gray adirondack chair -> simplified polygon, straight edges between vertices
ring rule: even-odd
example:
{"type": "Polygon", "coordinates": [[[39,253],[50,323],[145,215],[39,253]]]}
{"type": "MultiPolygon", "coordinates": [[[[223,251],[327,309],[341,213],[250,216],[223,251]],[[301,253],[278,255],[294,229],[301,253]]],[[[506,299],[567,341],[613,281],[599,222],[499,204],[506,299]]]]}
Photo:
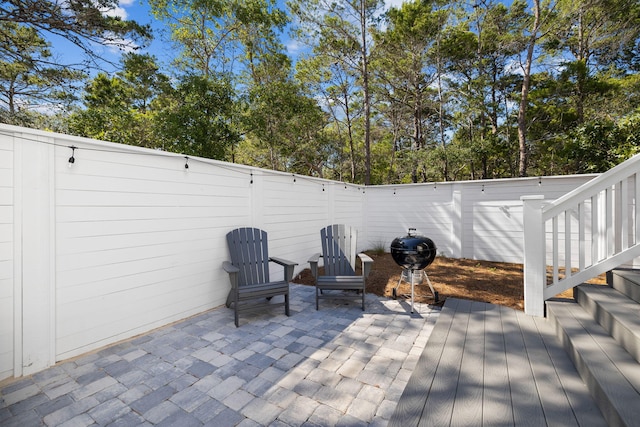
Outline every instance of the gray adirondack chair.
{"type": "Polygon", "coordinates": [[[239,326],[239,313],[259,312],[267,308],[284,305],[286,315],[290,316],[289,305],[289,283],[293,276],[294,268],[297,263],[279,258],[268,256],[268,241],[266,232],[256,228],[238,228],[226,234],[231,260],[223,262],[223,268],[229,275],[231,287],[226,303],[227,307],[234,305],[235,325],[239,326]],[[284,266],[284,280],[271,281],[269,275],[269,260],[284,266]],[[284,295],[284,302],[276,304],[270,303],[271,298],[278,295],[284,295]]]}
{"type": "Polygon", "coordinates": [[[309,260],[311,271],[315,280],[316,294],[316,310],[319,310],[319,298],[362,299],[362,310],[365,310],[365,290],[366,279],[370,272],[373,261],[370,257],[363,253],[356,254],[357,236],[357,229],[343,225],[331,225],[321,230],[321,236],[322,254],[314,254],[309,260]],[[356,275],[355,269],[357,257],[362,261],[362,274],[356,275]],[[322,256],[324,265],[324,274],[320,276],[318,272],[318,260],[322,256]],[[324,291],[333,291],[335,290],[359,291],[358,292],[338,294],[331,292],[324,295],[324,291]]]}

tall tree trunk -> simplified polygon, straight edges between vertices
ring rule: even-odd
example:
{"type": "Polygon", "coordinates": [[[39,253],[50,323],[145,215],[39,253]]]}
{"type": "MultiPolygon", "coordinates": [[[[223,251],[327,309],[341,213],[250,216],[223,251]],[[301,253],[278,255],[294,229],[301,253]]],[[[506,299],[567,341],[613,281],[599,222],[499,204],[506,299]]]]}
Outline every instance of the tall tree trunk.
{"type": "Polygon", "coordinates": [[[444,116],[444,103],[442,85],[442,60],[440,52],[440,40],[441,34],[439,31],[437,38],[437,77],[438,99],[438,107],[439,129],[441,146],[443,151],[443,180],[448,181],[449,168],[447,155],[445,131],[444,116]]]}
{"type": "Polygon", "coordinates": [[[576,103],[576,115],[577,113],[579,123],[584,123],[584,110],[585,92],[587,72],[587,54],[588,50],[586,46],[583,20],[584,16],[584,7],[582,4],[579,9],[578,24],[578,43],[579,43],[577,56],[578,68],[577,66],[576,85],[577,98],[576,103]]]}
{"type": "Polygon", "coordinates": [[[523,177],[527,175],[528,157],[528,151],[526,139],[526,116],[528,97],[530,86],[531,69],[533,58],[534,49],[537,41],[540,24],[540,0],[533,0],[534,14],[534,21],[528,44],[526,61],[524,67],[524,73],[518,115],[518,130],[519,152],[519,176],[523,177]]]}
{"type": "Polygon", "coordinates": [[[352,123],[348,101],[348,93],[343,91],[345,107],[345,112],[347,123],[347,135],[349,143],[350,155],[350,162],[351,182],[355,182],[356,174],[356,161],[354,144],[353,139],[352,123]]]}
{"type": "Polygon", "coordinates": [[[361,60],[363,88],[364,117],[365,121],[364,132],[365,158],[365,170],[364,185],[371,185],[371,160],[370,137],[370,98],[369,83],[368,60],[367,31],[366,6],[366,0],[360,0],[360,7],[361,35],[361,60]]]}

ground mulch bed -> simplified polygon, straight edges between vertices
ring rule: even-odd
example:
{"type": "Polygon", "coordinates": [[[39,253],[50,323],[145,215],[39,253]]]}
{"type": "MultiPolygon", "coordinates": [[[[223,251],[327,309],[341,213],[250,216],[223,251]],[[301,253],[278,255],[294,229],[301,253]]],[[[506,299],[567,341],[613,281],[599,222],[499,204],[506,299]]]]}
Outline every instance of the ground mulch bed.
{"type": "MultiPolygon", "coordinates": [[[[520,310],[524,310],[523,265],[519,264],[439,257],[428,267],[426,271],[435,290],[439,295],[438,305],[442,305],[446,298],[453,297],[502,305],[520,310]]],[[[397,286],[402,270],[393,260],[390,254],[368,253],[374,260],[371,273],[367,281],[367,291],[380,296],[392,297],[393,289],[397,286]]],[[[415,302],[434,304],[434,299],[427,284],[415,286],[415,302]]],[[[305,269],[299,275],[294,278],[293,282],[301,284],[313,285],[313,279],[309,269],[305,269]]],[[[398,297],[410,297],[411,288],[409,283],[403,282],[397,289],[398,297]]],[[[602,276],[590,281],[590,283],[604,284],[606,279],[602,276]]],[[[568,291],[559,296],[565,298],[572,298],[572,292],[568,291]]]]}

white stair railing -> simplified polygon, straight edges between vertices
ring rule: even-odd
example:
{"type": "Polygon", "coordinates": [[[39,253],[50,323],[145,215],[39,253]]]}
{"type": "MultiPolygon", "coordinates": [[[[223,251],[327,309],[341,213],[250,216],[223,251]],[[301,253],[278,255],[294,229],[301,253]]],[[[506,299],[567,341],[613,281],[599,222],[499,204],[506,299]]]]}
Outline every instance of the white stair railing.
{"type": "Polygon", "coordinates": [[[524,267],[525,313],[536,316],[544,316],[544,301],[557,295],[607,271],[629,262],[640,255],[640,166],[640,155],[637,155],[553,202],[546,203],[541,196],[522,196],[524,221],[524,267]]]}

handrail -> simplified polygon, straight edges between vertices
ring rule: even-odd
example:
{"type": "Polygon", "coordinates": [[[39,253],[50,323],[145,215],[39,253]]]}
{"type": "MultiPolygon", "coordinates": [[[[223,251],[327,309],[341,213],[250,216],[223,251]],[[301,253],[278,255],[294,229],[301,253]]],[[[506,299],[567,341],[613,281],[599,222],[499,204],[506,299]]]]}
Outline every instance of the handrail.
{"type": "Polygon", "coordinates": [[[524,220],[524,261],[525,313],[537,316],[544,316],[544,301],[618,266],[629,262],[640,255],[640,202],[640,159],[637,155],[552,202],[546,203],[541,196],[522,197],[524,220]]]}

